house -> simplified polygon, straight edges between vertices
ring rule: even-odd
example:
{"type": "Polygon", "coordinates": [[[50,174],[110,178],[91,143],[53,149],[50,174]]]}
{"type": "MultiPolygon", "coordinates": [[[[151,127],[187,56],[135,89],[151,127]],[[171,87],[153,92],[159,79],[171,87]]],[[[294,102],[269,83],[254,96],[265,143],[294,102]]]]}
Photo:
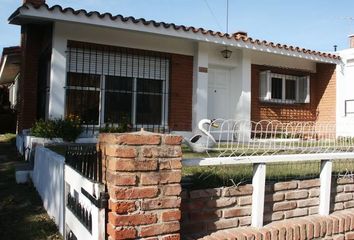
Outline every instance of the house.
{"type": "Polygon", "coordinates": [[[337,83],[336,87],[337,97],[336,101],[337,115],[336,117],[337,121],[337,131],[344,131],[346,128],[347,133],[354,137],[354,130],[352,126],[350,126],[354,121],[354,81],[353,83],[354,75],[354,35],[349,35],[349,48],[338,52],[338,54],[341,58],[342,61],[341,64],[337,65],[337,83]]]}
{"type": "Polygon", "coordinates": [[[20,68],[21,54],[21,50],[19,46],[10,47],[4,48],[0,62],[0,116],[1,122],[0,129],[0,133],[12,132],[16,132],[16,116],[15,112],[16,110],[17,98],[18,80],[20,68]]]}
{"type": "Polygon", "coordinates": [[[182,133],[192,131],[202,118],[228,118],[258,121],[264,119],[274,119],[282,121],[317,121],[336,122],[336,66],[342,62],[336,55],[254,39],[243,32],[228,34],[203,29],[110,14],[63,8],[57,5],[50,7],[45,4],[45,0],[25,0],[23,6],[19,7],[9,18],[9,23],[21,26],[21,38],[22,60],[19,88],[18,130],[30,128],[38,118],[61,118],[70,114],[79,115],[87,126],[96,126],[127,121],[137,127],[166,129],[182,133]]]}

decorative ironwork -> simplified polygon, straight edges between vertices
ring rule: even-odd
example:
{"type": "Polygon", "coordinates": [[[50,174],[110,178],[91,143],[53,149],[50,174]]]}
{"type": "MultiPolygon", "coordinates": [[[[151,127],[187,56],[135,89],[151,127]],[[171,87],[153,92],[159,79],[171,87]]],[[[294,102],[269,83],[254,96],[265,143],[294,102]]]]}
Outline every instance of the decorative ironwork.
{"type": "Polygon", "coordinates": [[[78,219],[88,230],[91,234],[92,230],[92,218],[91,211],[90,211],[83,206],[80,202],[69,193],[68,192],[67,199],[67,206],[71,211],[78,219]]]}
{"type": "Polygon", "coordinates": [[[101,154],[98,153],[95,145],[91,144],[79,144],[73,145],[67,147],[65,158],[65,162],[71,167],[88,179],[98,182],[102,182],[102,165],[101,154]]]}
{"type": "Polygon", "coordinates": [[[352,153],[354,150],[354,139],[348,131],[353,128],[353,125],[343,126],[342,130],[336,128],[336,123],[310,122],[291,122],[285,123],[278,121],[272,121],[264,120],[256,122],[245,120],[231,120],[217,119],[208,124],[206,120],[204,125],[200,127],[201,135],[205,139],[204,149],[210,156],[221,157],[262,156],[273,155],[296,154],[305,154],[352,153]]]}
{"type": "Polygon", "coordinates": [[[77,240],[77,238],[73,232],[71,231],[69,232],[68,232],[66,236],[66,240],[77,240]]]}

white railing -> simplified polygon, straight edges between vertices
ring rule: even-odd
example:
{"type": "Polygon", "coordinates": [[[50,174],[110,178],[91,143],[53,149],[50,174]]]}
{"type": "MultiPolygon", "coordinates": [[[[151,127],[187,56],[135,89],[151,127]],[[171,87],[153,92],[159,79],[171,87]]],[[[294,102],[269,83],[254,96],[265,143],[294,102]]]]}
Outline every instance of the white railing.
{"type": "Polygon", "coordinates": [[[104,192],[104,185],[96,182],[91,181],[80,174],[69,166],[65,165],[65,195],[66,197],[65,201],[66,205],[65,210],[66,234],[65,235],[67,239],[90,240],[105,240],[105,208],[98,206],[100,202],[102,192],[104,192]]]}
{"type": "Polygon", "coordinates": [[[214,145],[205,149],[211,155],[217,155],[218,157],[272,155],[284,154],[284,152],[291,154],[307,154],[348,152],[352,152],[354,148],[354,139],[349,133],[348,129],[354,128],[354,124],[348,125],[339,132],[336,128],[336,123],[300,122],[291,122],[283,123],[279,121],[272,121],[264,120],[257,122],[242,120],[232,120],[216,119],[213,124],[205,128],[206,134],[204,134],[207,139],[207,146],[214,145]]]}
{"type": "Polygon", "coordinates": [[[282,123],[278,121],[262,121],[258,122],[227,120],[217,119],[208,128],[204,129],[206,138],[205,145],[206,157],[196,157],[182,160],[183,166],[214,166],[248,164],[253,164],[253,174],[252,181],[253,189],[252,202],[261,204],[252,204],[252,227],[263,227],[264,202],[266,175],[266,167],[267,163],[306,161],[321,160],[320,183],[320,195],[319,214],[324,215],[328,215],[330,211],[331,188],[332,166],[332,161],[343,159],[354,159],[354,138],[344,132],[337,132],[335,124],[328,123],[298,122],[282,123]]]}
{"type": "Polygon", "coordinates": [[[64,194],[64,172],[65,158],[62,156],[46,148],[42,147],[37,147],[35,153],[34,170],[33,168],[32,179],[33,183],[42,199],[44,208],[45,208],[48,214],[55,222],[59,229],[59,231],[63,236],[65,226],[64,211],[65,207],[64,194]]]}

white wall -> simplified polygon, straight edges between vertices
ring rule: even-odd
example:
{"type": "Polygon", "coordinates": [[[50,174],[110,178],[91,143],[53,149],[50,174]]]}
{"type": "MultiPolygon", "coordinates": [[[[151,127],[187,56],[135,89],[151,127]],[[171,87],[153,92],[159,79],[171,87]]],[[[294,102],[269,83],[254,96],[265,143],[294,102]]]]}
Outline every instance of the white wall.
{"type": "MultiPolygon", "coordinates": [[[[336,115],[337,135],[349,135],[354,136],[354,114],[348,114],[345,117],[345,100],[349,100],[354,99],[354,48],[348,49],[338,52],[341,57],[342,61],[342,65],[337,65],[336,74],[336,115]]],[[[348,105],[347,111],[354,112],[354,102],[349,102],[348,105]]]]}
{"type": "Polygon", "coordinates": [[[34,167],[33,171],[32,178],[33,183],[42,199],[44,208],[45,208],[48,214],[55,222],[59,229],[59,231],[63,236],[64,232],[64,213],[65,209],[64,186],[64,174],[65,160],[63,156],[57,154],[50,150],[43,147],[36,147],[34,167]]]}
{"type": "Polygon", "coordinates": [[[220,52],[224,49],[224,45],[208,42],[198,42],[186,39],[179,38],[140,32],[129,30],[123,30],[76,23],[55,22],[53,36],[53,49],[51,67],[50,100],[49,107],[49,118],[59,118],[64,116],[65,104],[66,60],[66,51],[67,41],[71,40],[132,48],[181,54],[194,56],[193,95],[192,120],[192,127],[194,128],[200,120],[207,117],[208,103],[208,72],[199,72],[199,68],[228,68],[231,72],[230,96],[228,97],[229,105],[230,118],[243,119],[250,120],[251,64],[256,64],[299,69],[313,72],[317,71],[315,62],[309,60],[244,49],[233,47],[228,48],[233,51],[231,58],[225,59],[222,57],[220,52]]]}
{"type": "Polygon", "coordinates": [[[53,37],[53,48],[51,64],[51,74],[49,104],[49,118],[60,118],[64,116],[65,100],[66,66],[66,57],[67,41],[71,40],[123,47],[172,53],[188,55],[194,55],[194,45],[192,41],[169,37],[131,31],[100,27],[82,24],[57,22],[54,24],[53,37]]]}

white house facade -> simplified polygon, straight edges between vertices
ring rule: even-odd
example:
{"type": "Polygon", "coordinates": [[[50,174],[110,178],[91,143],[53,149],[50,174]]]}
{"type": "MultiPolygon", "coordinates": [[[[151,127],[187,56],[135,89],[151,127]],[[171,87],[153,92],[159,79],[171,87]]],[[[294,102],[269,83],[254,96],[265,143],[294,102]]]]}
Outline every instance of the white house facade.
{"type": "Polygon", "coordinates": [[[9,23],[20,25],[28,41],[22,41],[23,63],[35,64],[31,69],[22,67],[19,87],[20,105],[24,110],[19,112],[19,129],[29,128],[37,118],[62,118],[70,114],[80,115],[87,125],[101,126],[107,123],[118,123],[124,119],[137,128],[161,128],[179,132],[191,132],[202,118],[244,119],[248,120],[277,119],[284,121],[335,121],[325,109],[335,105],[336,92],[330,86],[335,85],[335,69],[341,62],[338,56],[259,40],[254,40],[241,31],[230,35],[197,28],[124,17],[81,10],[64,9],[59,6],[50,7],[43,1],[28,1],[24,5],[14,12],[9,19],[9,23]],[[230,57],[226,58],[220,53],[226,48],[232,52],[230,57]],[[34,44],[36,34],[42,35],[40,46],[34,44]],[[28,94],[28,87],[36,96],[28,94]],[[33,74],[33,67],[40,70],[33,74]],[[37,82],[32,87],[30,81],[37,82]],[[26,109],[32,109],[29,113],[26,109]]]}

